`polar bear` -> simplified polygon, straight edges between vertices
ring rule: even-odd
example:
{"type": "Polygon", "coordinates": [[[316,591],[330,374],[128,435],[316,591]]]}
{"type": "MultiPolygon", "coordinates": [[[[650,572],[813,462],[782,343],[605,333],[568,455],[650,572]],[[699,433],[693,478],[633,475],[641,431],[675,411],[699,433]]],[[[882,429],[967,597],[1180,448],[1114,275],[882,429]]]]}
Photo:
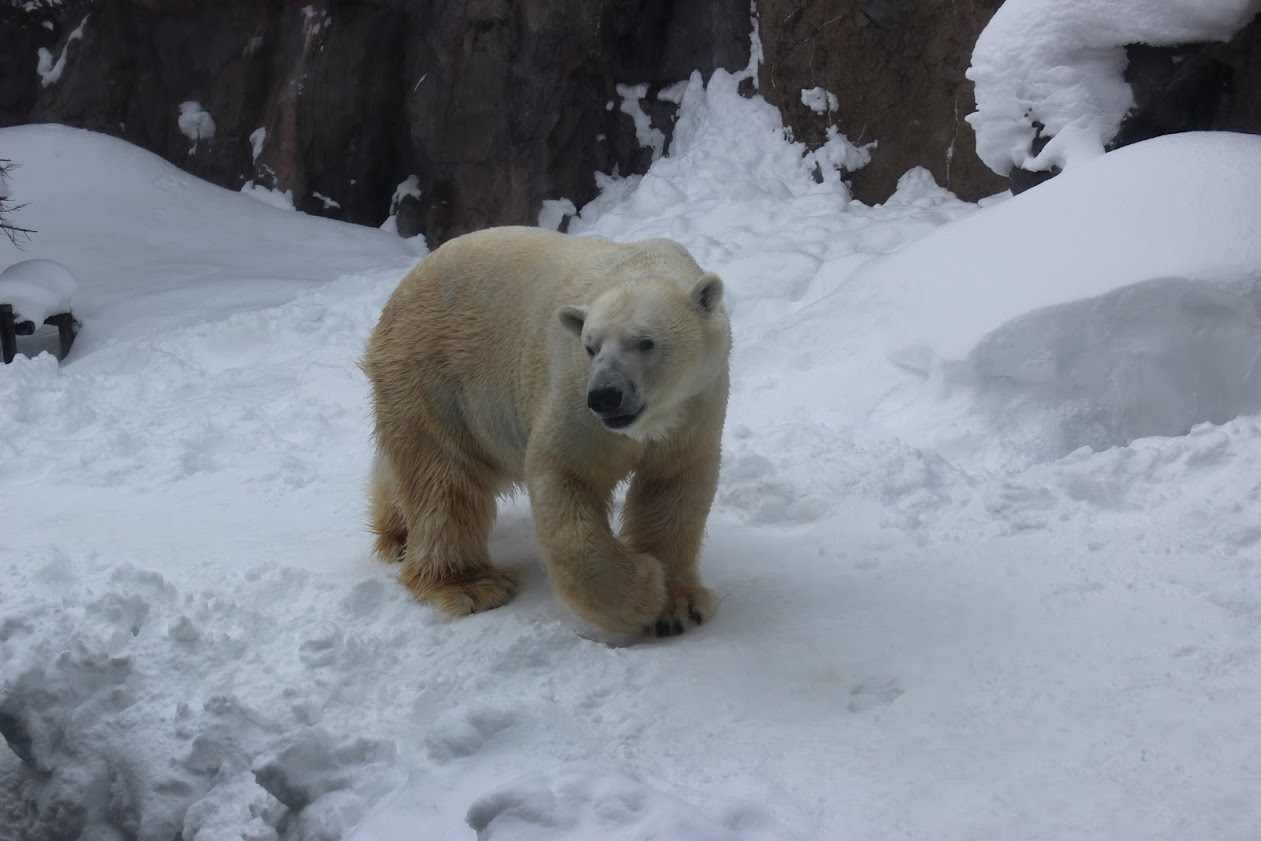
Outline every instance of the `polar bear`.
{"type": "Polygon", "coordinates": [[[500,227],[456,237],[427,256],[405,277],[389,299],[367,346],[363,366],[372,386],[377,454],[370,484],[370,522],[377,556],[401,563],[400,579],[415,595],[454,617],[501,606],[514,597],[516,575],[493,565],[486,546],[500,495],[524,484],[553,588],[577,616],[615,633],[679,634],[711,616],[714,598],[698,579],[698,557],[718,478],[721,437],[728,397],[731,336],[720,277],[702,270],[682,246],[665,238],[622,244],[525,227],[500,227]],[[630,476],[619,538],[609,527],[614,488],[630,476]]]}

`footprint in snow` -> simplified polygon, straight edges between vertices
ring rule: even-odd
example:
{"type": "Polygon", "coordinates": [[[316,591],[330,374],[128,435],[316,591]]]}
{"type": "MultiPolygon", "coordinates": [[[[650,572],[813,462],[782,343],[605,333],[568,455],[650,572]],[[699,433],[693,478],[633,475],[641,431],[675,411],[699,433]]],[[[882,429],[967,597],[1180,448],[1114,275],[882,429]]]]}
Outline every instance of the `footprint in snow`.
{"type": "Polygon", "coordinates": [[[695,803],[682,798],[677,790],[667,791],[653,787],[618,770],[585,763],[546,773],[537,771],[482,796],[471,804],[465,820],[476,832],[478,841],[587,841],[594,838],[712,839],[716,841],[779,841],[787,836],[760,806],[719,797],[697,798],[695,803]]]}
{"type": "Polygon", "coordinates": [[[478,753],[486,743],[513,725],[519,717],[514,712],[490,707],[457,709],[440,716],[433,724],[425,740],[425,745],[430,758],[438,765],[478,753]]]}
{"type": "Polygon", "coordinates": [[[897,678],[881,677],[875,677],[860,682],[851,689],[850,699],[847,706],[848,710],[855,713],[863,712],[877,707],[890,705],[900,697],[904,692],[897,678]]]}

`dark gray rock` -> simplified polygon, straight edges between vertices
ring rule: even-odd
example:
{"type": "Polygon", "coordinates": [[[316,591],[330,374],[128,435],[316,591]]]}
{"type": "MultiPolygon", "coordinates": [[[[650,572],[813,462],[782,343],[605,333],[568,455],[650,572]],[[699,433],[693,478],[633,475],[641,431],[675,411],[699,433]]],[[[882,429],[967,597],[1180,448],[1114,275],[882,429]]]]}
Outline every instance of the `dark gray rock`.
{"type": "Polygon", "coordinates": [[[1261,133],[1261,16],[1257,16],[1228,43],[1189,44],[1171,47],[1156,47],[1135,44],[1127,47],[1128,62],[1125,77],[1133,92],[1135,103],[1109,147],[1114,148],[1165,134],[1197,130],[1226,130],[1261,133]]]}
{"type": "MultiPolygon", "coordinates": [[[[693,70],[738,69],[747,64],[749,16],[746,0],[704,0],[680,5],[664,0],[532,0],[316,0],[302,5],[275,0],[228,0],[210,5],[189,0],[81,0],[35,16],[1,0],[0,34],[5,37],[0,66],[15,68],[0,81],[0,123],[61,122],[123,137],[212,182],[237,190],[246,182],[292,193],[296,207],[307,212],[378,226],[388,214],[395,187],[412,174],[418,178],[422,196],[403,202],[400,231],[424,233],[431,243],[492,224],[534,223],[543,199],[566,197],[581,205],[595,195],[595,171],[643,172],[652,157],[635,142],[633,122],[617,109],[617,83],[662,85],[685,79],[693,70]],[[72,43],[61,81],[44,87],[35,73],[36,48],[46,45],[57,53],[85,15],[91,15],[81,40],[72,43]],[[193,144],[178,129],[179,105],[197,101],[216,121],[214,138],[193,144]],[[256,156],[251,137],[260,128],[266,133],[256,156]]],[[[654,115],[668,131],[670,105],[654,115]]]]}

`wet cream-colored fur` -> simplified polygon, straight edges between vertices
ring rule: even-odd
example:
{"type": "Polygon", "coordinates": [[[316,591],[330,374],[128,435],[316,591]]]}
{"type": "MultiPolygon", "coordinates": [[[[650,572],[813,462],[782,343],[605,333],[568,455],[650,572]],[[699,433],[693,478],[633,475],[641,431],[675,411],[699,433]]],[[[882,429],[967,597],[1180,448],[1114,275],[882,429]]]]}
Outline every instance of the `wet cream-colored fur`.
{"type": "Polygon", "coordinates": [[[727,405],[730,334],[719,278],[702,270],[681,246],[663,238],[624,245],[528,228],[504,227],[457,237],[427,256],[405,277],[386,305],[368,345],[363,365],[373,388],[377,456],[369,490],[376,554],[401,564],[400,579],[414,594],[453,616],[491,609],[512,599],[516,576],[494,566],[486,548],[499,495],[516,484],[526,487],[549,575],[557,594],[577,615],[610,631],[675,634],[710,617],[714,600],[698,577],[698,556],[718,477],[721,435],[727,405]],[[604,418],[588,407],[589,390],[616,383],[628,409],[622,417],[604,418]],[[609,528],[611,500],[616,485],[630,477],[619,536],[609,528]]]}

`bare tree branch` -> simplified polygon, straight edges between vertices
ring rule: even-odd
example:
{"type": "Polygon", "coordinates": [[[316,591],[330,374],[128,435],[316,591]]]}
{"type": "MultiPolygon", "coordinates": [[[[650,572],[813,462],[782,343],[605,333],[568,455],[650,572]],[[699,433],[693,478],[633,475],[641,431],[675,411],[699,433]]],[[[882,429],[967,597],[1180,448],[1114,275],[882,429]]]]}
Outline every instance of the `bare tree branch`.
{"type": "Polygon", "coordinates": [[[18,205],[12,204],[9,200],[7,188],[7,179],[17,165],[8,159],[0,159],[0,228],[14,246],[21,249],[23,240],[29,240],[31,234],[36,233],[35,229],[30,229],[19,226],[10,221],[9,215],[25,206],[25,204],[18,205]]]}

